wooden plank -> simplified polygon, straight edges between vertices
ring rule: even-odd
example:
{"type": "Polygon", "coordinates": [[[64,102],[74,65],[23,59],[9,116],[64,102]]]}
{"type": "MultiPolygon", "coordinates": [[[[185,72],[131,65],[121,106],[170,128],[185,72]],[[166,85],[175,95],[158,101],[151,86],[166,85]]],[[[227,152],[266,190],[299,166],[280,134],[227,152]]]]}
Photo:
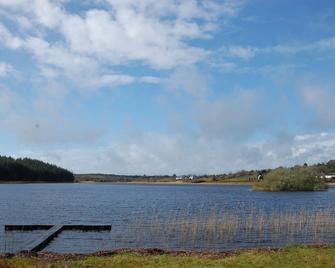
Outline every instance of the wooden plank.
{"type": "Polygon", "coordinates": [[[46,231],[43,235],[36,239],[28,242],[22,249],[24,251],[28,251],[35,252],[43,250],[59,233],[63,230],[63,225],[54,225],[53,227],[46,231]]]}
{"type": "MultiPolygon", "coordinates": [[[[63,230],[72,230],[93,231],[111,231],[112,227],[111,225],[99,224],[92,225],[76,224],[71,224],[69,225],[63,225],[63,230]]],[[[26,231],[43,230],[47,230],[53,227],[55,225],[7,225],[9,224],[5,225],[5,231],[26,231]]]]}
{"type": "Polygon", "coordinates": [[[47,230],[53,227],[53,225],[7,225],[9,224],[5,225],[5,231],[26,231],[43,230],[47,230]]]}
{"type": "Polygon", "coordinates": [[[73,230],[90,231],[111,231],[112,227],[111,225],[105,225],[99,224],[101,225],[64,225],[63,230],[73,230]]]}

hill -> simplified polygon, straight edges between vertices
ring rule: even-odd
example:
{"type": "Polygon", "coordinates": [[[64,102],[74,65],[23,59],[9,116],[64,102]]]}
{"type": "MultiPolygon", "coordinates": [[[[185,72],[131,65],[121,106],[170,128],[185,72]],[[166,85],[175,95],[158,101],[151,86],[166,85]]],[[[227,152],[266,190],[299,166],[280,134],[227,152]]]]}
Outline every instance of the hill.
{"type": "MultiPolygon", "coordinates": [[[[190,175],[180,177],[186,177],[179,182],[190,183],[252,183],[256,182],[259,175],[266,177],[277,177],[273,175],[279,174],[276,170],[286,171],[288,172],[297,170],[315,174],[315,176],[322,176],[329,173],[335,173],[335,160],[331,160],[325,163],[320,163],[308,166],[307,164],[301,165],[297,165],[293,167],[281,167],[273,169],[245,170],[237,171],[239,172],[220,174],[211,174],[213,175],[206,174],[193,176],[193,180],[188,179],[190,175]]],[[[162,182],[160,183],[171,182],[176,182],[176,175],[127,175],[105,174],[76,174],[74,179],[78,182],[94,181],[95,182],[135,182],[139,183],[144,182],[149,183],[162,182]]],[[[325,182],[335,182],[335,179],[330,179],[325,182]]]]}
{"type": "Polygon", "coordinates": [[[74,178],[73,174],[67,170],[45,162],[28,158],[21,158],[15,159],[11,157],[0,156],[0,182],[73,182],[74,178]]]}

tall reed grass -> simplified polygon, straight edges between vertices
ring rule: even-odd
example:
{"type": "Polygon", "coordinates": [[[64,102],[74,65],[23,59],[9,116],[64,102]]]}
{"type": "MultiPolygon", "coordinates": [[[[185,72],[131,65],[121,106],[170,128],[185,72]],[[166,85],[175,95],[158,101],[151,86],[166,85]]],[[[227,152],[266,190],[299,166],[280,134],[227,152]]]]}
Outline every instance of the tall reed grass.
{"type": "Polygon", "coordinates": [[[200,212],[192,215],[186,211],[166,218],[155,215],[150,219],[144,218],[129,226],[129,234],[135,241],[135,247],[154,246],[172,248],[191,248],[196,249],[258,246],[278,246],[290,243],[335,243],[335,208],[324,208],[310,211],[306,209],[287,211],[266,211],[263,209],[252,209],[245,213],[221,212],[213,211],[209,213],[200,212]]]}

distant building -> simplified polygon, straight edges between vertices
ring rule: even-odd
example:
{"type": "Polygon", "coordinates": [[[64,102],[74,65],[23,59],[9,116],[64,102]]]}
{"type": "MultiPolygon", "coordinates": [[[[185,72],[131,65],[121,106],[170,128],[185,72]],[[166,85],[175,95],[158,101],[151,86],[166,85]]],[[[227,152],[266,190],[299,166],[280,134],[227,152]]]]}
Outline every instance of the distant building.
{"type": "Polygon", "coordinates": [[[329,174],[324,174],[322,177],[326,179],[335,179],[335,173],[327,173],[329,174]]]}
{"type": "Polygon", "coordinates": [[[181,180],[193,180],[194,179],[194,175],[189,175],[191,176],[176,176],[176,181],[181,180]]]}

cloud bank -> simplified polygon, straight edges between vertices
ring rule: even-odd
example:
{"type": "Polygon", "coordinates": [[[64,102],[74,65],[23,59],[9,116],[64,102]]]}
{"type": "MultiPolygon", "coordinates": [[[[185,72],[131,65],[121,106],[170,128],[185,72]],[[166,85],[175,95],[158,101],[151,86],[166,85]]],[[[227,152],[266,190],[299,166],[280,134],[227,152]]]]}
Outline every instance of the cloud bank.
{"type": "Polygon", "coordinates": [[[101,0],[97,1],[43,0],[0,0],[0,142],[4,146],[0,153],[34,157],[56,163],[77,172],[98,172],[127,174],[220,173],[238,170],[325,161],[333,157],[335,150],[334,141],[335,113],[332,107],[335,100],[334,82],[328,74],[333,65],[332,61],[335,45],[334,33],[304,40],[284,40],[273,38],[273,32],[260,42],[259,37],[264,32],[250,32],[239,26],[245,19],[245,12],[252,3],[246,0],[210,0],[206,1],[188,0],[101,0]],[[300,83],[310,76],[315,76],[320,83],[300,83]],[[122,127],[129,118],[131,126],[126,131],[122,127]]]}

